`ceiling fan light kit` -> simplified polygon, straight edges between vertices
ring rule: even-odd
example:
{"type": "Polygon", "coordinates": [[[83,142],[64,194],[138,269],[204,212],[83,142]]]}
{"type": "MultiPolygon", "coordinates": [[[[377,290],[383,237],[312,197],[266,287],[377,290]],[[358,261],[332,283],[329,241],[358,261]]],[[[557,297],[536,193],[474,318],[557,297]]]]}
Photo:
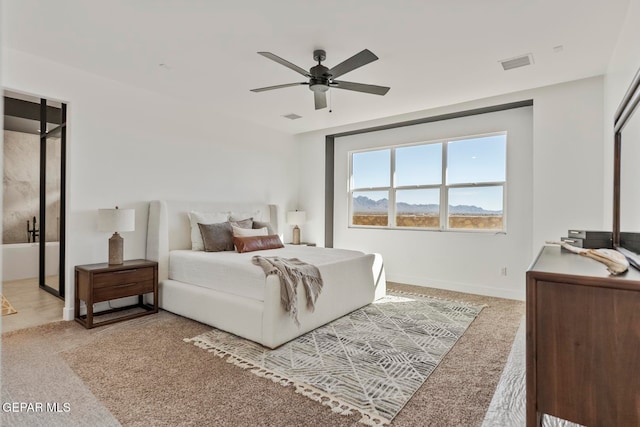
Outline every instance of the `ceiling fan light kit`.
{"type": "Polygon", "coordinates": [[[303,85],[308,85],[310,90],[314,93],[315,110],[327,108],[326,93],[331,87],[335,88],[379,95],[384,95],[389,91],[389,87],[342,81],[334,80],[338,77],[363,66],[378,59],[378,57],[370,51],[367,48],[330,69],[320,63],[326,59],[326,51],[318,49],[313,52],[313,59],[319,63],[308,71],[269,52],[259,52],[257,53],[280,64],[308,78],[308,82],[291,83],[265,87],[250,90],[253,92],[260,92],[287,87],[303,85]]]}

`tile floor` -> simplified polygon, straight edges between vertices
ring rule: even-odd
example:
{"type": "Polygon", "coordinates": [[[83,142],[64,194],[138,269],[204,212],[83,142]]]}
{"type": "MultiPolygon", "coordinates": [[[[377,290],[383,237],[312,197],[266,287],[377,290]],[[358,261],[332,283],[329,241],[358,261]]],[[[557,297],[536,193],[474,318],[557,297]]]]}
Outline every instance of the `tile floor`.
{"type": "Polygon", "coordinates": [[[0,317],[0,321],[2,333],[62,320],[64,304],[63,300],[52,295],[38,287],[38,282],[37,278],[3,282],[1,292],[19,313],[0,317]]]}

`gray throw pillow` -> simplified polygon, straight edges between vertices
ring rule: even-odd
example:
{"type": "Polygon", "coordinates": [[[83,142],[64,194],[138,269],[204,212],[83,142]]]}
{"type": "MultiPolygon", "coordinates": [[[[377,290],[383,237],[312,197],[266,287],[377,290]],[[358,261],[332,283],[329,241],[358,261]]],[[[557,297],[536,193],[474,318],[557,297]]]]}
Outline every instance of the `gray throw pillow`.
{"type": "Polygon", "coordinates": [[[223,222],[225,223],[203,224],[198,223],[204,244],[204,250],[208,252],[231,251],[235,250],[233,239],[232,228],[230,222],[223,222]]]}
{"type": "Polygon", "coordinates": [[[253,222],[253,218],[249,218],[241,220],[236,220],[232,217],[230,220],[231,224],[235,225],[235,226],[240,228],[251,229],[256,227],[252,227],[253,222]]]}

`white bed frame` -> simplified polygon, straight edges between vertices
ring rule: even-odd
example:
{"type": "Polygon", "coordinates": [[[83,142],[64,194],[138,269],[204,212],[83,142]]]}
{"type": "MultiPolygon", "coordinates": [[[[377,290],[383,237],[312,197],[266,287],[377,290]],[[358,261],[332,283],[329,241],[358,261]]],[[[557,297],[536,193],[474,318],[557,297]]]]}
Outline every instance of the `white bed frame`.
{"type": "Polygon", "coordinates": [[[147,259],[158,261],[159,267],[159,306],[168,311],[187,317],[259,343],[269,348],[273,348],[372,302],[386,294],[385,274],[381,256],[377,254],[369,254],[359,259],[337,264],[328,272],[323,273],[324,286],[313,313],[307,309],[305,292],[298,292],[299,328],[282,307],[280,301],[280,280],[274,275],[266,277],[264,301],[234,295],[169,279],[169,251],[191,248],[190,225],[187,213],[192,210],[206,212],[230,211],[235,213],[260,211],[260,218],[253,219],[269,222],[278,231],[278,213],[275,205],[204,202],[150,201],[146,255],[147,259]]]}

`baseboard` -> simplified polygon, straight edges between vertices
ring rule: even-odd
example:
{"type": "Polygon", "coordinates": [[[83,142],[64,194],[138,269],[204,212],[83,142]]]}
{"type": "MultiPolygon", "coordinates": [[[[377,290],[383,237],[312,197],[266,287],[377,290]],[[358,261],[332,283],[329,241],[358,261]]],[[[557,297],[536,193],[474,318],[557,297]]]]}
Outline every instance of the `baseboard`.
{"type": "Polygon", "coordinates": [[[68,321],[70,321],[74,319],[74,309],[73,307],[69,308],[68,307],[64,307],[63,310],[63,320],[68,321]]]}
{"type": "Polygon", "coordinates": [[[520,289],[507,289],[483,285],[469,284],[422,278],[401,275],[397,276],[390,276],[387,272],[387,281],[426,287],[430,287],[472,294],[525,301],[525,291],[524,286],[520,289]]]}

